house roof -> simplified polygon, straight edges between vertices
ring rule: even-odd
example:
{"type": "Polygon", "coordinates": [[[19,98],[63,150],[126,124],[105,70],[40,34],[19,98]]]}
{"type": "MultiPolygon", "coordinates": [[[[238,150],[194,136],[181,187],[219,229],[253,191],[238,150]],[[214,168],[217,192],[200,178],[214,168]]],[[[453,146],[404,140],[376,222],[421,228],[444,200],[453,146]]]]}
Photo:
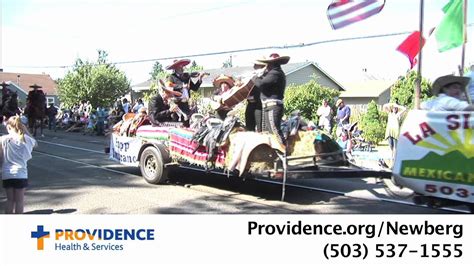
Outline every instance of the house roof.
{"type": "MultiPolygon", "coordinates": [[[[247,66],[243,67],[222,68],[212,69],[206,69],[202,71],[207,72],[211,75],[203,77],[203,82],[201,87],[213,87],[213,80],[217,77],[222,74],[231,76],[236,78],[240,78],[251,77],[254,71],[253,66],[247,66]]],[[[297,71],[307,66],[311,65],[319,70],[330,79],[340,87],[344,91],[344,87],[336,81],[318,66],[313,62],[301,62],[297,63],[293,63],[282,65],[282,70],[288,75],[297,71]]],[[[151,80],[147,80],[149,81],[142,82],[132,86],[132,89],[136,91],[142,90],[143,87],[147,87],[149,88],[151,84],[151,80]]]]}
{"type": "Polygon", "coordinates": [[[22,88],[27,93],[33,89],[28,86],[35,84],[42,86],[41,90],[43,90],[46,95],[57,95],[57,86],[56,82],[52,79],[50,75],[46,74],[36,74],[16,73],[0,72],[0,82],[9,82],[13,83],[18,87],[22,88]],[[19,74],[19,79],[18,77],[19,74]]]}
{"type": "Polygon", "coordinates": [[[346,91],[341,92],[340,97],[342,98],[353,97],[351,98],[365,97],[376,98],[380,96],[384,92],[390,88],[393,84],[393,81],[381,80],[363,80],[365,81],[352,82],[344,84],[346,89],[346,91]]]}

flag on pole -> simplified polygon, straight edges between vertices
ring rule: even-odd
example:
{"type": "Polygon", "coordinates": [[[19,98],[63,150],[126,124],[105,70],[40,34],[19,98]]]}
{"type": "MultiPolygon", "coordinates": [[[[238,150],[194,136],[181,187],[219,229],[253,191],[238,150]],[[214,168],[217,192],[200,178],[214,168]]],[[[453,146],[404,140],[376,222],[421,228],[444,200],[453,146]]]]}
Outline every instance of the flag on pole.
{"type": "Polygon", "coordinates": [[[333,29],[338,29],[367,18],[374,15],[378,13],[384,8],[385,0],[382,1],[378,0],[334,0],[328,7],[327,11],[327,15],[333,29]]]}
{"type": "MultiPolygon", "coordinates": [[[[417,63],[417,59],[415,58],[418,54],[420,52],[420,31],[416,31],[412,33],[395,49],[408,57],[411,67],[409,68],[412,69],[417,63]]],[[[422,38],[422,45],[421,47],[423,47],[425,43],[425,38],[422,38]]]]}
{"type": "Polygon", "coordinates": [[[443,52],[460,46],[464,43],[464,28],[463,0],[452,0],[444,6],[443,11],[445,15],[438,27],[437,27],[435,35],[438,44],[438,48],[439,52],[443,52]]]}

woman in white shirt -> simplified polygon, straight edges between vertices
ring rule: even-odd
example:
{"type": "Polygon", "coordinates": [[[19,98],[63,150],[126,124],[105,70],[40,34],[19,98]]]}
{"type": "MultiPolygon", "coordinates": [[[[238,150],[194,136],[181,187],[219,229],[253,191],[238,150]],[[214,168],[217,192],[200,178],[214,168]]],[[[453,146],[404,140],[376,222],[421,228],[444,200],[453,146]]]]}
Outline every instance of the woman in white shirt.
{"type": "Polygon", "coordinates": [[[19,116],[12,116],[7,120],[6,125],[8,135],[0,137],[3,154],[2,176],[3,186],[6,190],[7,196],[7,201],[5,213],[10,214],[14,213],[19,214],[23,213],[24,205],[24,196],[25,190],[28,185],[28,180],[27,161],[32,158],[31,154],[33,149],[36,145],[35,139],[30,136],[25,125],[22,124],[19,116]]]}

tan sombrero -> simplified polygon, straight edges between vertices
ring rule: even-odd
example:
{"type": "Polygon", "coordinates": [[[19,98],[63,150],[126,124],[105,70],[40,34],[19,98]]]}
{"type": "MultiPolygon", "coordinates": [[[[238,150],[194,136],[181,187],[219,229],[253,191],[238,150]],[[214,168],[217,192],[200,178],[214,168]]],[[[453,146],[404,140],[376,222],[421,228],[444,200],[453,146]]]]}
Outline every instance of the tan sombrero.
{"type": "Polygon", "coordinates": [[[187,65],[191,62],[189,59],[182,59],[178,60],[174,60],[172,64],[166,67],[167,70],[170,70],[175,69],[179,67],[183,67],[187,65]]]}
{"type": "Polygon", "coordinates": [[[42,88],[42,86],[38,85],[35,83],[35,84],[28,86],[31,88],[42,88]]]}
{"type": "Polygon", "coordinates": [[[257,59],[257,61],[266,64],[276,64],[281,65],[286,64],[289,62],[290,58],[289,56],[280,56],[279,54],[275,53],[274,53],[270,55],[268,59],[257,59]]]}
{"type": "Polygon", "coordinates": [[[226,83],[228,83],[232,88],[234,85],[235,81],[232,77],[222,74],[215,79],[214,78],[213,85],[216,87],[220,87],[221,84],[225,82],[226,83]]]}
{"type": "Polygon", "coordinates": [[[468,85],[470,81],[470,77],[465,77],[450,75],[445,75],[447,76],[442,76],[435,80],[432,86],[432,91],[433,95],[438,95],[441,89],[447,86],[448,85],[455,83],[460,83],[463,88],[463,89],[468,85]]]}

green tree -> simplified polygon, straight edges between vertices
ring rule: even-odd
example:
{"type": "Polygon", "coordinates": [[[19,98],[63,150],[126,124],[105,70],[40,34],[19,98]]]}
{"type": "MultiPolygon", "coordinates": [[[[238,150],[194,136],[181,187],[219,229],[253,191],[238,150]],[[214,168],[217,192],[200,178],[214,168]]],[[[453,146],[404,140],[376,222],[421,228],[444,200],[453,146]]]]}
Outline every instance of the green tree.
{"type": "MultiPolygon", "coordinates": [[[[417,73],[416,71],[410,71],[404,76],[399,78],[396,82],[391,89],[391,97],[390,101],[410,108],[414,108],[414,88],[416,87],[417,73]]],[[[422,78],[421,87],[421,101],[427,100],[432,97],[431,88],[431,84],[427,79],[422,78]]]]}
{"type": "Polygon", "coordinates": [[[157,61],[156,61],[153,66],[152,71],[148,74],[150,74],[152,80],[157,80],[165,76],[166,74],[165,70],[163,68],[162,64],[157,61]]]}
{"type": "Polygon", "coordinates": [[[101,106],[111,106],[117,98],[124,95],[130,89],[130,84],[124,72],[121,71],[114,65],[107,63],[107,53],[102,50],[98,50],[98,61],[94,63],[77,59],[72,70],[68,72],[64,78],[58,81],[58,91],[60,99],[65,105],[69,107],[80,102],[82,100],[90,101],[94,107],[101,106]]]}
{"type": "Polygon", "coordinates": [[[364,115],[363,113],[359,126],[363,131],[364,138],[368,141],[370,141],[375,144],[376,144],[384,139],[385,130],[387,121],[385,116],[380,112],[376,103],[373,100],[368,104],[367,111],[364,115]]]}
{"type": "Polygon", "coordinates": [[[205,68],[202,66],[200,66],[196,63],[197,62],[193,60],[191,63],[191,66],[189,67],[189,71],[194,72],[203,70],[205,68]]]}
{"type": "Polygon", "coordinates": [[[306,120],[317,121],[318,119],[316,112],[318,108],[322,103],[322,99],[327,99],[331,107],[335,105],[335,99],[340,95],[339,91],[328,87],[324,87],[317,83],[316,77],[305,84],[301,85],[291,85],[286,88],[285,93],[284,103],[285,109],[285,114],[288,115],[292,112],[296,110],[301,111],[302,117],[306,119],[306,120]]]}

